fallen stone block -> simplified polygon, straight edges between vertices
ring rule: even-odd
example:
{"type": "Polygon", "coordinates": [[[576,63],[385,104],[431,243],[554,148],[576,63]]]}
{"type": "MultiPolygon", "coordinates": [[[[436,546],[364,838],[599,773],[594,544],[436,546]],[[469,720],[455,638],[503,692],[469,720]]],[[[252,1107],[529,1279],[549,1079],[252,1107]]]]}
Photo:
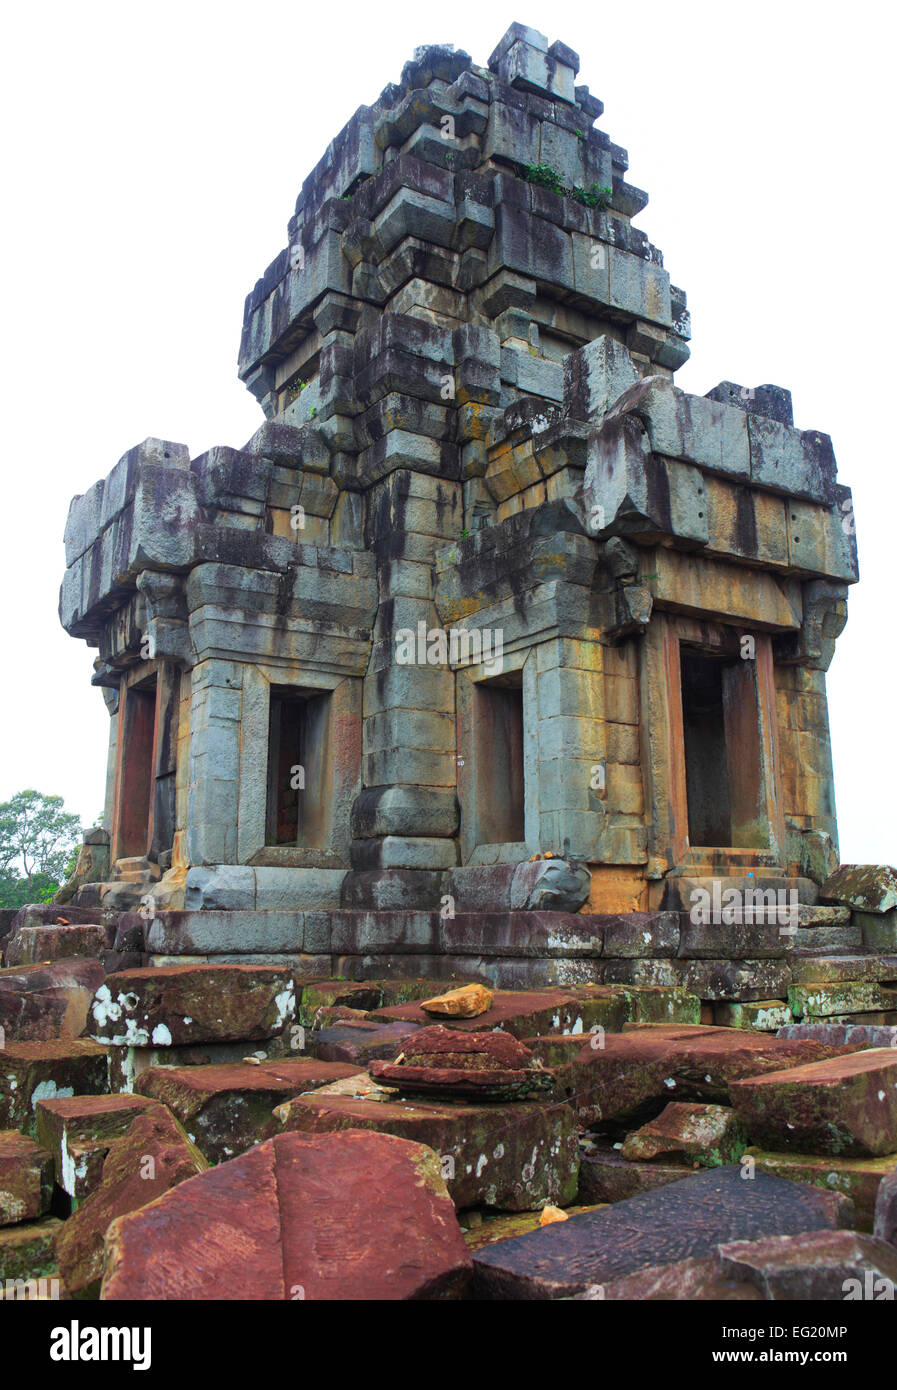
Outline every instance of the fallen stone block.
{"type": "Polygon", "coordinates": [[[30,1137],[17,1130],[2,1130],[0,1134],[0,1227],[37,1219],[49,1210],[53,1187],[53,1164],[51,1155],[30,1137]]]}
{"type": "Polygon", "coordinates": [[[859,930],[862,942],[866,948],[882,952],[897,952],[897,908],[893,908],[883,913],[875,913],[854,910],[852,917],[853,926],[859,930]]]}
{"type": "Polygon", "coordinates": [[[345,1007],[368,1011],[379,1009],[383,1005],[382,990],[378,981],[358,982],[346,980],[316,980],[301,982],[296,1014],[297,1022],[308,1029],[316,1029],[327,1025],[321,1018],[329,1019],[329,1011],[336,1007],[345,1007]]]}
{"type": "Polygon", "coordinates": [[[98,960],[73,959],[41,964],[24,965],[0,971],[0,1025],[7,1039],[22,1041],[47,1041],[59,1038],[78,1038],[87,1028],[91,1000],[104,979],[104,969],[98,960]]]}
{"type": "Polygon", "coordinates": [[[612,1204],[682,1179],[689,1177],[694,1169],[683,1165],[665,1162],[647,1163],[623,1159],[619,1147],[610,1147],[606,1141],[591,1144],[580,1156],[578,1201],[589,1204],[612,1204]]]}
{"type": "Polygon", "coordinates": [[[871,865],[842,865],[822,883],[819,891],[820,901],[842,904],[864,912],[883,914],[897,907],[897,869],[891,866],[871,865]]]}
{"type": "Polygon", "coordinates": [[[298,1097],[277,1109],[276,1116],[284,1130],[318,1133],[366,1129],[414,1140],[438,1153],[442,1175],[458,1209],[482,1205],[513,1211],[538,1209],[549,1203],[564,1205],[576,1199],[578,1155],[573,1115],[568,1106],[530,1103],[496,1104],[460,1104],[426,1100],[376,1099],[311,1095],[298,1097]]]}
{"type": "Polygon", "coordinates": [[[793,980],[795,985],[819,984],[828,985],[853,984],[894,980],[897,976],[897,956],[869,952],[869,954],[836,952],[802,952],[794,951],[790,959],[793,980]]]}
{"type": "Polygon", "coordinates": [[[481,1250],[474,1255],[474,1296],[488,1299],[539,1300],[569,1297],[650,1267],[711,1256],[718,1245],[737,1240],[756,1240],[766,1236],[830,1230],[850,1225],[851,1205],[838,1194],[825,1193],[758,1172],[750,1183],[743,1179],[740,1165],[702,1172],[608,1207],[481,1250]]]}
{"type": "Polygon", "coordinates": [[[897,1152],[897,1055],[892,1049],[872,1049],[735,1081],[731,1087],[732,1101],[754,1144],[813,1154],[876,1156],[897,1152]]]}
{"type": "Polygon", "coordinates": [[[102,1296],[105,1301],[138,1299],[195,1300],[372,1300],[437,1299],[461,1296],[470,1280],[471,1262],[435,1154],[423,1146],[390,1135],[354,1132],[350,1134],[283,1134],[177,1188],[142,1210],[114,1222],[108,1233],[102,1296]],[[240,1249],[239,1264],[234,1265],[233,1249],[240,1249]]]}
{"type": "Polygon", "coordinates": [[[873,1230],[876,1201],[882,1184],[897,1166],[897,1153],[871,1158],[852,1158],[840,1156],[774,1152],[752,1146],[745,1150],[745,1159],[750,1159],[756,1168],[780,1177],[841,1193],[854,1203],[856,1229],[869,1232],[873,1230]]]}
{"type": "Polygon", "coordinates": [[[770,1236],[762,1240],[729,1242],[719,1245],[718,1254],[725,1275],[752,1283],[767,1300],[819,1301],[894,1300],[897,1283],[897,1250],[882,1240],[852,1230],[815,1231],[785,1236],[770,1236]]]}
{"type": "Polygon", "coordinates": [[[873,1223],[873,1228],[875,1236],[897,1246],[897,1168],[895,1168],[882,1179],[877,1192],[873,1223]]]}
{"type": "Polygon", "coordinates": [[[36,1107],[36,1135],[39,1143],[52,1155],[56,1183],[79,1204],[99,1185],[106,1156],[113,1141],[125,1134],[136,1117],[155,1106],[156,1102],[144,1098],[125,1095],[91,1095],[39,1100],[36,1107]]]}
{"type": "MultiPolygon", "coordinates": [[[[164,1047],[110,1047],[109,1052],[110,1090],[114,1093],[133,1093],[137,1078],[147,1069],[163,1066],[186,1067],[218,1065],[242,1062],[250,1054],[261,1060],[273,1059],[284,1054],[284,1039],[278,1038],[251,1042],[243,1041],[164,1047]]],[[[297,1044],[304,1041],[301,1030],[290,1029],[289,1040],[292,1044],[294,1036],[297,1044]]]]}
{"type": "Polygon", "coordinates": [[[57,1238],[59,1268],[66,1287],[74,1299],[97,1298],[103,1274],[103,1244],[108,1227],[114,1219],[143,1207],[184,1181],[206,1170],[206,1162],[176,1121],[162,1106],[135,1118],[125,1135],[113,1142],[104,1163],[100,1186],[86,1199],[65,1223],[57,1238]]]}
{"type": "Polygon", "coordinates": [[[573,1103],[581,1123],[632,1127],[653,1117],[671,1100],[721,1104],[730,1103],[730,1088],[735,1080],[836,1055],[842,1050],[813,1042],[784,1040],[737,1030],[654,1026],[592,1039],[572,1062],[573,1103]]]}
{"type": "Polygon", "coordinates": [[[63,1227],[63,1222],[57,1218],[48,1216],[38,1221],[21,1223],[0,1229],[0,1284],[8,1286],[10,1281],[33,1281],[49,1279],[57,1272],[56,1239],[63,1227]]]}
{"type": "Polygon", "coordinates": [[[92,1010],[92,1037],[119,1046],[166,1046],[237,1040],[263,1040],[279,1034],[292,1022],[295,1011],[295,990],[292,972],[278,967],[226,964],[168,966],[127,971],[110,975],[96,992],[92,1010]]]}
{"type": "Polygon", "coordinates": [[[319,1031],[309,1032],[306,1039],[307,1050],[319,1060],[350,1063],[362,1070],[375,1059],[389,1059],[401,1050],[402,1041],[418,1030],[418,1025],[398,1022],[379,1024],[362,1019],[341,1021],[319,1031]]]}
{"type": "Polygon", "coordinates": [[[210,1164],[223,1162],[272,1136],[277,1128],[270,1112],[285,1099],[357,1073],[357,1068],[348,1064],[306,1059],[286,1060],[249,1065],[241,1064],[180,1068],[160,1067],[142,1073],[136,1084],[138,1094],[162,1102],[183,1126],[188,1136],[210,1164]]]}
{"type": "Polygon", "coordinates": [[[373,1079],[387,1086],[395,1086],[401,1094],[442,1095],[478,1100],[511,1101],[554,1089],[554,1077],[536,1061],[532,1052],[515,1038],[500,1032],[463,1033],[440,1026],[420,1030],[405,1040],[400,1055],[391,1061],[373,1061],[369,1068],[373,1079]]]}
{"type": "Polygon", "coordinates": [[[69,925],[20,927],[8,941],[5,951],[7,965],[12,967],[37,963],[45,963],[75,957],[93,957],[100,959],[111,945],[107,929],[101,925],[69,925]]]}
{"type": "Polygon", "coordinates": [[[35,1130],[35,1108],[38,1101],[55,1097],[105,1094],[108,1090],[107,1049],[89,1039],[68,1041],[8,1043],[0,1052],[0,1127],[18,1129],[33,1135],[35,1130]]]}
{"type": "MultiPolygon", "coordinates": [[[[591,1028],[600,1026],[610,1031],[618,1031],[627,1015],[626,1000],[605,987],[584,985],[568,990],[557,989],[537,991],[495,991],[492,1007],[478,1017],[477,1031],[499,1029],[519,1038],[550,1033],[587,1033],[591,1028]]],[[[375,1010],[368,1016],[377,1021],[407,1021],[425,1025],[431,1022],[419,1003],[375,1010]]],[[[467,1020],[447,1018],[443,1021],[445,1027],[467,1030],[467,1020]]]]}
{"type": "Polygon", "coordinates": [[[699,1024],[701,1016],[701,1000],[699,996],[682,987],[643,985],[620,983],[611,986],[613,993],[626,1001],[628,1012],[628,1023],[678,1024],[699,1024]]]}
{"type": "Polygon", "coordinates": [[[712,1168],[738,1162],[745,1148],[746,1138],[743,1127],[732,1109],[717,1105],[700,1105],[674,1101],[666,1106],[660,1115],[626,1137],[621,1152],[623,1159],[648,1162],[660,1157],[673,1161],[685,1162],[702,1167],[712,1168]]]}

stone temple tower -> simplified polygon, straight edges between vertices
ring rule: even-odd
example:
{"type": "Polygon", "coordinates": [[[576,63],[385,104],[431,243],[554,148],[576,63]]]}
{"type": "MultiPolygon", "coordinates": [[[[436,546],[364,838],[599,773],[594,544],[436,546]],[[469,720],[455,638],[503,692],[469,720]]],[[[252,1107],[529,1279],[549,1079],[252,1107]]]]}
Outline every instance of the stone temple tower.
{"type": "Polygon", "coordinates": [[[498,982],[574,979],[687,982],[706,1000],[782,996],[790,941],[759,927],[700,940],[678,917],[712,883],[792,891],[809,907],[838,859],[825,679],[857,569],[850,491],[839,484],[829,436],[794,426],[788,390],[723,382],[703,397],[679,390],[673,376],[690,354],[687,300],[637,221],[649,199],[627,179],[628,155],[600,126],[603,104],[578,82],[576,52],[514,23],[483,67],[449,46],[422,47],[372,105],[359,108],[302,185],[283,249],[246,298],[238,372],[260,404],[260,427],[243,448],[217,447],[192,461],[185,446],[150,438],[70,507],[60,614],[65,629],[98,648],[95,679],[109,705],[108,870],[98,849],[74,901],[125,909],[151,896],[150,954],[288,953],[362,974],[414,957],[414,973],[463,971],[498,982]]]}

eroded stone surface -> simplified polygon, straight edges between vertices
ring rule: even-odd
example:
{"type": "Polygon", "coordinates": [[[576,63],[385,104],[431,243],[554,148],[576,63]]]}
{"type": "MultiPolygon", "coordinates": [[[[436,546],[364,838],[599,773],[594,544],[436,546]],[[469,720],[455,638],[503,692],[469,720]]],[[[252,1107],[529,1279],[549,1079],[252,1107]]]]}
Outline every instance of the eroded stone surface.
{"type": "Polygon", "coordinates": [[[740,1165],[697,1174],[617,1204],[479,1251],[474,1257],[476,1271],[474,1289],[478,1296],[505,1299],[552,1299],[573,1295],[653,1266],[712,1255],[719,1244],[738,1239],[755,1240],[768,1235],[832,1230],[848,1225],[853,1213],[846,1199],[758,1173],[752,1182],[743,1181],[740,1165]]]}
{"type": "Polygon", "coordinates": [[[470,1278],[471,1263],[435,1154],[424,1146],[390,1135],[355,1132],[347,1134],[283,1134],[173,1190],[141,1211],[115,1222],[108,1233],[103,1298],[107,1301],[126,1299],[316,1300],[431,1299],[459,1296],[470,1278]],[[242,1251],[237,1269],[232,1258],[235,1245],[242,1251]]]}
{"type": "Polygon", "coordinates": [[[739,1161],[745,1147],[745,1132],[734,1111],[727,1107],[716,1105],[701,1105],[673,1101],[657,1117],[626,1137],[621,1152],[623,1158],[629,1160],[650,1161],[658,1157],[689,1162],[702,1167],[718,1167],[739,1161]]]}
{"type": "Polygon", "coordinates": [[[108,1092],[107,1049],[92,1041],[76,1039],[65,1041],[9,1043],[0,1053],[0,1125],[33,1134],[35,1126],[35,1108],[39,1100],[79,1095],[99,1095],[108,1092]]]}

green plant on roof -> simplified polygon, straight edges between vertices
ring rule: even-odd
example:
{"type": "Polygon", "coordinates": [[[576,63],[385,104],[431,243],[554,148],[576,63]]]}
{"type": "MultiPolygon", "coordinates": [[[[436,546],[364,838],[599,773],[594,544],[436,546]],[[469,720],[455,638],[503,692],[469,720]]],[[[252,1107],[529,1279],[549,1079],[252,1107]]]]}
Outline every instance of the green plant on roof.
{"type": "Polygon", "coordinates": [[[297,379],[287,387],[286,392],[287,403],[292,404],[309,384],[308,380],[297,379]]]}
{"type": "Polygon", "coordinates": [[[566,190],[558,172],[549,164],[525,165],[524,180],[536,186],[545,188],[560,195],[564,194],[566,190]]]}
{"type": "Polygon", "coordinates": [[[561,196],[569,197],[588,208],[603,210],[609,207],[613,189],[592,183],[586,189],[575,185],[570,187],[564,184],[558,171],[548,164],[526,165],[523,176],[525,181],[539,187],[545,188],[561,196]]]}

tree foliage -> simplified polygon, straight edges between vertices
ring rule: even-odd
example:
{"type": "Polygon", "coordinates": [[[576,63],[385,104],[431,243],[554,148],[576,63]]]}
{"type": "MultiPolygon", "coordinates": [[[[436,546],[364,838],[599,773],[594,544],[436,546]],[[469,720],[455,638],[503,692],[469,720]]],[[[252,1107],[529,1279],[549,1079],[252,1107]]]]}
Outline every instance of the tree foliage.
{"type": "Polygon", "coordinates": [[[79,844],[82,834],[79,816],[65,811],[62,797],[43,794],[28,788],[0,805],[0,906],[17,907],[33,902],[49,900],[65,877],[79,844]]]}

